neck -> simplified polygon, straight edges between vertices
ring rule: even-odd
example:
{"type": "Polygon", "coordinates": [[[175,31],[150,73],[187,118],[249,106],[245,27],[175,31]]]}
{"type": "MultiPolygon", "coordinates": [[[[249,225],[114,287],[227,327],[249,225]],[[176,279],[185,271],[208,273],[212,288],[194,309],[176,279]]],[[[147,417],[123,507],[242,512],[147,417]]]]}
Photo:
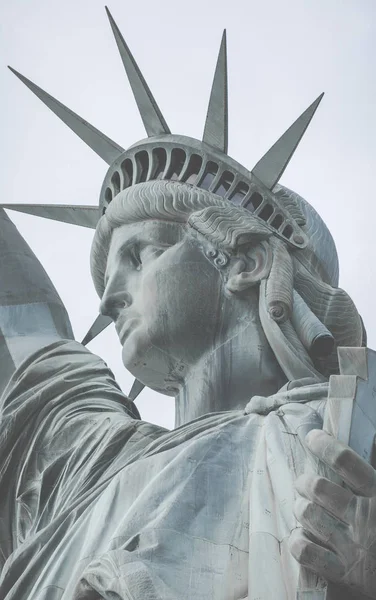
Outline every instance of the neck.
{"type": "Polygon", "coordinates": [[[184,424],[205,414],[222,411],[237,410],[242,410],[254,395],[268,396],[276,392],[284,384],[286,380],[266,339],[261,326],[258,322],[249,322],[244,326],[240,326],[237,332],[218,344],[202,357],[189,372],[175,400],[176,413],[175,422],[176,427],[184,424]]]}

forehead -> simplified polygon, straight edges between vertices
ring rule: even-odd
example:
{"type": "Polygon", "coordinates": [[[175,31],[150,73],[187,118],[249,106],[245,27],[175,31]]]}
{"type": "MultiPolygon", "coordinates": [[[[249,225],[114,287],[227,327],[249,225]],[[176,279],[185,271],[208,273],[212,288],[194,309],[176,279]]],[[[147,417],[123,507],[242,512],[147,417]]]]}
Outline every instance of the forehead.
{"type": "Polygon", "coordinates": [[[134,242],[153,243],[174,244],[180,241],[183,237],[186,230],[185,225],[180,223],[157,220],[149,220],[123,225],[119,227],[115,228],[112,234],[109,255],[116,253],[121,250],[124,246],[134,242]]]}

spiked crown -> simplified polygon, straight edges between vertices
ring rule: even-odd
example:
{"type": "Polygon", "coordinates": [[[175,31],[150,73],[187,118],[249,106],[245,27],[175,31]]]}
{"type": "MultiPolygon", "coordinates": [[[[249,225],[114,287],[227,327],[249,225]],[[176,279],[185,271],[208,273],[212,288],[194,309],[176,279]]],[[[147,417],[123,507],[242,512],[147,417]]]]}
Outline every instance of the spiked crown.
{"type": "MultiPolygon", "coordinates": [[[[126,188],[142,182],[159,179],[176,180],[204,189],[221,196],[229,201],[250,211],[266,225],[274,235],[282,239],[293,248],[305,248],[309,240],[303,229],[306,220],[297,207],[293,215],[273,191],[307,128],[322,98],[323,93],[312,103],[257,163],[250,171],[227,155],[228,137],[228,109],[226,32],[223,33],[211,91],[202,141],[185,136],[172,134],[135,60],[108,9],[106,8],[115,39],[148,137],[125,150],[119,145],[25,77],[10,67],[13,73],[89,146],[110,165],[104,180],[100,196],[99,206],[28,204],[3,204],[5,208],[95,229],[100,218],[117,194],[126,188]]],[[[88,343],[111,322],[108,317],[98,316],[82,343],[88,343]]]]}

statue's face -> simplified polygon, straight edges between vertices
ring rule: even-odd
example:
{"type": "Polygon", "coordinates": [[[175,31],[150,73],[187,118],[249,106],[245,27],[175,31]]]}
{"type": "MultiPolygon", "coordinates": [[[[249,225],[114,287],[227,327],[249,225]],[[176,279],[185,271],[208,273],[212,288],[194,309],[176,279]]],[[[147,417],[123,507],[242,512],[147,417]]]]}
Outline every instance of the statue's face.
{"type": "Polygon", "coordinates": [[[124,226],[114,229],[108,257],[105,281],[105,290],[101,305],[101,312],[112,317],[123,348],[122,355],[124,365],[132,374],[151,387],[172,394],[177,382],[181,381],[191,365],[195,364],[205,352],[210,351],[219,333],[218,329],[222,326],[220,313],[223,296],[223,286],[221,276],[217,269],[206,257],[199,242],[185,226],[177,223],[158,221],[146,221],[124,226]]]}

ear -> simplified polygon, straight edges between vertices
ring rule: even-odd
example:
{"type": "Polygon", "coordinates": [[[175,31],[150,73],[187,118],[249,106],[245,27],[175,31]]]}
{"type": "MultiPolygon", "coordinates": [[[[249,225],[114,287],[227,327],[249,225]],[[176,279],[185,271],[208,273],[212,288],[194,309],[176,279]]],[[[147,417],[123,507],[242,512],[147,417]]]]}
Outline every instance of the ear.
{"type": "Polygon", "coordinates": [[[232,259],[232,264],[229,269],[229,275],[226,286],[227,290],[233,293],[237,293],[242,292],[258,283],[263,279],[268,278],[272,263],[272,250],[268,241],[264,241],[252,246],[248,246],[244,251],[239,252],[238,256],[232,259]]]}

